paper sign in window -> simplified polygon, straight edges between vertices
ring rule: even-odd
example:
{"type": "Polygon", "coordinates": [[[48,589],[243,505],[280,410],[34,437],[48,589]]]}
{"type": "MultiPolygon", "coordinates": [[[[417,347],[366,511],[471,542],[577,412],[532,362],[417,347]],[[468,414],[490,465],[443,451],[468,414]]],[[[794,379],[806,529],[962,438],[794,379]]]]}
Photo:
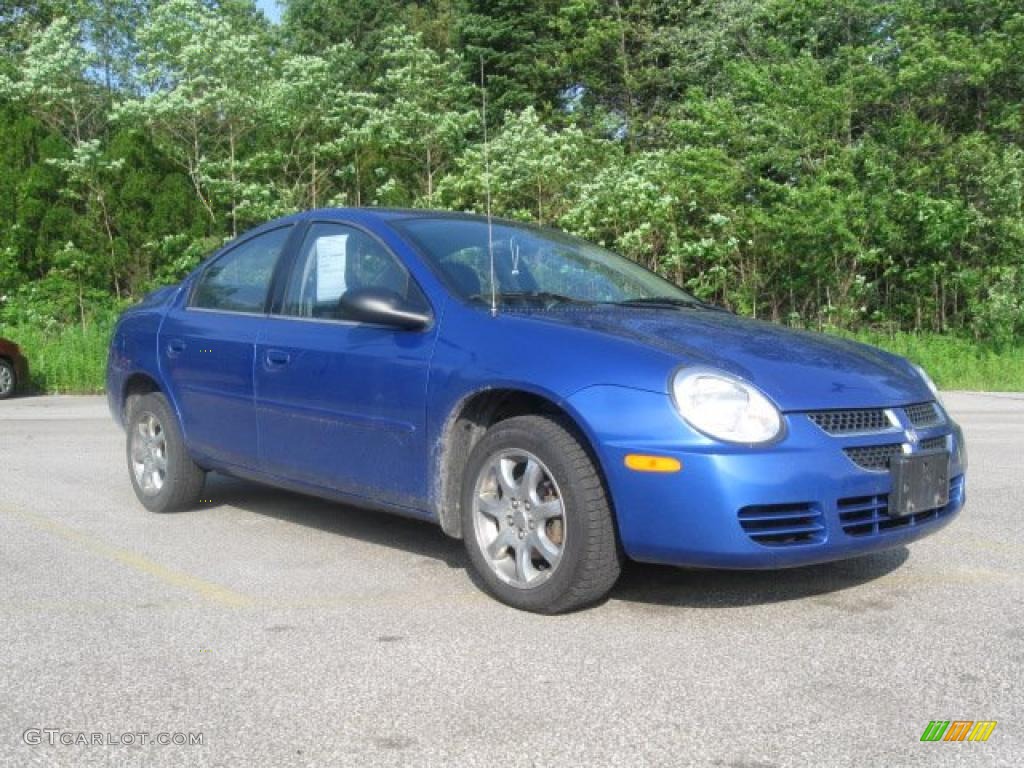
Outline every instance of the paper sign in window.
{"type": "Polygon", "coordinates": [[[348,233],[330,236],[323,236],[318,238],[316,244],[316,270],[317,280],[316,299],[318,303],[336,301],[346,291],[346,270],[348,233]]]}

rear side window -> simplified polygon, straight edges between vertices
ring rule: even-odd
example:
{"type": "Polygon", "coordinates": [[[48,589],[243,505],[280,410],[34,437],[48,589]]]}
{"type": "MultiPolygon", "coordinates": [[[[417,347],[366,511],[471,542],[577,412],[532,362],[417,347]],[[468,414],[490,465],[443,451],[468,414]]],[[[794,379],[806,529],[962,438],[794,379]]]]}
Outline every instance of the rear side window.
{"type": "Polygon", "coordinates": [[[263,313],[275,267],[292,228],[287,226],[254,237],[225,253],[201,274],[190,306],[197,308],[236,312],[263,313]]]}

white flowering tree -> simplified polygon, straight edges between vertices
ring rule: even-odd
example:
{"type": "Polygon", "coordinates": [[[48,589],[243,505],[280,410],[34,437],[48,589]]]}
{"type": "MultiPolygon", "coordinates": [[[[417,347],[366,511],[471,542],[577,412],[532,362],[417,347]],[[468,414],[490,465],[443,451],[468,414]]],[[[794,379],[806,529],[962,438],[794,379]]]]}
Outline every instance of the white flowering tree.
{"type": "Polygon", "coordinates": [[[377,108],[377,96],[358,88],[358,57],[351,44],[343,43],[331,47],[319,55],[294,54],[283,59],[279,75],[268,86],[266,92],[267,115],[272,134],[257,162],[265,166],[286,205],[292,209],[314,207],[335,202],[361,204],[362,158],[372,141],[372,118],[377,108]]]}
{"type": "Polygon", "coordinates": [[[419,35],[409,33],[401,28],[391,28],[378,46],[378,65],[381,71],[373,89],[379,94],[381,108],[374,116],[376,132],[393,177],[412,176],[410,196],[419,198],[428,206],[433,205],[437,178],[446,169],[452,158],[466,142],[467,134],[480,123],[474,101],[474,89],[466,84],[461,75],[461,61],[453,52],[445,59],[424,45],[419,35]]]}
{"type": "Polygon", "coordinates": [[[439,184],[438,195],[449,206],[480,211],[486,198],[485,181],[490,181],[490,195],[495,211],[541,223],[550,223],[559,219],[577,195],[579,181],[588,177],[596,162],[591,143],[578,128],[572,127],[560,130],[544,125],[533,108],[529,107],[519,113],[507,115],[503,126],[492,138],[486,151],[490,162],[485,162],[484,146],[478,144],[468,149],[462,154],[455,170],[439,184]]]}
{"type": "Polygon", "coordinates": [[[266,186],[248,176],[246,143],[253,132],[265,122],[267,86],[274,76],[269,38],[251,17],[239,17],[224,13],[199,0],[169,0],[156,6],[138,35],[143,90],[138,97],[127,101],[118,111],[119,119],[138,122],[146,126],[157,146],[186,171],[196,195],[213,224],[225,209],[231,235],[237,235],[242,220],[255,220],[262,216],[272,196],[266,186]]]}
{"type": "Polygon", "coordinates": [[[95,53],[83,44],[80,26],[67,18],[59,17],[46,27],[35,31],[14,72],[8,76],[0,71],[0,95],[23,107],[61,138],[68,148],[67,156],[51,158],[51,163],[64,172],[67,182],[63,194],[79,203],[103,233],[106,265],[90,265],[109,274],[116,296],[120,297],[121,289],[115,243],[116,229],[104,189],[115,181],[122,163],[106,158],[101,147],[101,140],[108,126],[107,97],[99,85],[89,78],[88,74],[98,61],[95,53]]]}

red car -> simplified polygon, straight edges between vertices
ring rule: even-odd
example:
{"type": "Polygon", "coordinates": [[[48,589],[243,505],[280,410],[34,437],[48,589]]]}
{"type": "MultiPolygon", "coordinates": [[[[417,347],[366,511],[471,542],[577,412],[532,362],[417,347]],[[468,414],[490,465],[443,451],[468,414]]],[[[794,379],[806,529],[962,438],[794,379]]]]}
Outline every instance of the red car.
{"type": "Polygon", "coordinates": [[[18,345],[11,341],[0,338],[0,400],[11,397],[20,388],[28,384],[28,364],[18,345]]]}

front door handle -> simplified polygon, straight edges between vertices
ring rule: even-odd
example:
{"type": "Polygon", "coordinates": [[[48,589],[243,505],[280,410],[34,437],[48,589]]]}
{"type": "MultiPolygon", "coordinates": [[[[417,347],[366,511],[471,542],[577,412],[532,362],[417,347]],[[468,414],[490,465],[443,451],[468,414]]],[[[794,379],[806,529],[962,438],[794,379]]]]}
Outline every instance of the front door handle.
{"type": "Polygon", "coordinates": [[[184,341],[180,339],[172,339],[168,341],[166,348],[168,357],[174,358],[180,355],[186,349],[186,345],[184,341]]]}
{"type": "Polygon", "coordinates": [[[265,362],[268,368],[280,368],[286,366],[290,361],[290,356],[286,351],[275,349],[267,349],[264,356],[265,362]]]}

